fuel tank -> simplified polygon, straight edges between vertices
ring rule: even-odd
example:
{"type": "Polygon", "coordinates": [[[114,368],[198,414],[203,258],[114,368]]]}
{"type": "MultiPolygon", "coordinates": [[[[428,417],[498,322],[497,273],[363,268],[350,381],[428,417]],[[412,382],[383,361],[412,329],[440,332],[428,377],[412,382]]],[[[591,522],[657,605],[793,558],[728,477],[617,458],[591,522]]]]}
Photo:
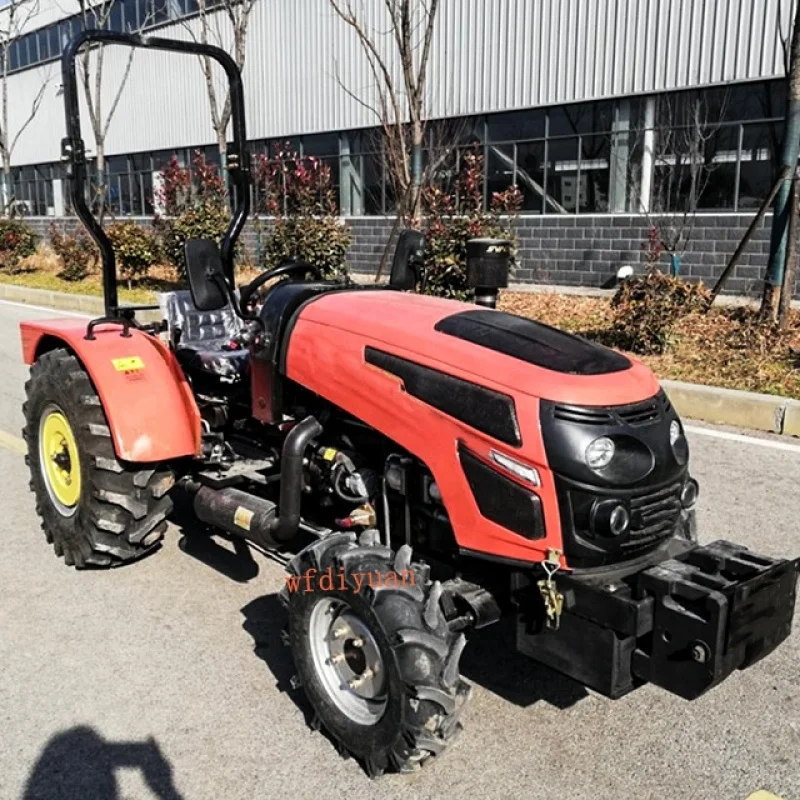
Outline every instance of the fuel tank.
{"type": "Polygon", "coordinates": [[[531,320],[461,302],[378,289],[333,292],[315,297],[300,308],[286,331],[281,368],[286,376],[376,429],[424,462],[434,475],[461,551],[523,562],[542,561],[551,549],[564,553],[556,477],[549,462],[542,433],[542,408],[554,406],[595,407],[626,406],[654,398],[660,392],[656,378],[640,361],[531,320]]]}

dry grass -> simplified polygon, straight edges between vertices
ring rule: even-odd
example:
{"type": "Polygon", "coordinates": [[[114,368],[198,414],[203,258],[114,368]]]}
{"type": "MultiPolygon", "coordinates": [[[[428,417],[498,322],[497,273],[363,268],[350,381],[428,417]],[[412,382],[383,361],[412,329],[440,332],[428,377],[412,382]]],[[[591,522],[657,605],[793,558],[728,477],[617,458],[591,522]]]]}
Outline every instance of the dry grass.
{"type": "MultiPolygon", "coordinates": [[[[98,264],[94,266],[88,277],[79,281],[67,281],[57,276],[62,268],[62,262],[47,243],[39,243],[34,254],[21,261],[14,273],[0,273],[0,283],[4,283],[38,289],[81,295],[102,296],[103,286],[98,264]]],[[[151,304],[155,302],[157,292],[168,291],[187,287],[186,283],[180,279],[177,270],[170,265],[157,265],[150,268],[148,277],[129,283],[120,278],[119,285],[120,301],[136,304],[151,304]]],[[[261,272],[250,264],[237,268],[236,279],[238,286],[250,281],[261,272]]]]}
{"type": "MultiPolygon", "coordinates": [[[[692,314],[679,321],[674,330],[666,352],[662,355],[641,357],[660,378],[685,381],[785,396],[800,399],[800,313],[793,310],[787,331],[778,332],[760,325],[755,308],[714,307],[708,314],[692,314]]],[[[501,296],[500,308],[595,339],[608,340],[612,318],[609,299],[518,293],[506,293],[501,296]]]]}
{"type": "MultiPolygon", "coordinates": [[[[666,352],[662,355],[641,357],[659,377],[786,396],[800,399],[800,313],[793,311],[787,331],[780,333],[759,325],[754,308],[713,308],[709,314],[693,314],[679,321],[674,330],[666,352]]],[[[609,299],[550,294],[535,294],[506,292],[501,294],[499,308],[607,343],[611,332],[612,313],[609,299]]],[[[47,244],[39,244],[35,254],[21,262],[15,275],[0,274],[0,282],[73,294],[102,295],[102,282],[97,270],[83,281],[69,282],[57,277],[62,265],[47,244]]],[[[123,302],[145,304],[155,302],[155,292],[185,287],[174,267],[158,266],[151,269],[148,278],[135,282],[129,287],[120,282],[120,297],[123,302]]],[[[241,285],[253,279],[261,271],[249,265],[237,269],[237,284],[241,285]]]]}

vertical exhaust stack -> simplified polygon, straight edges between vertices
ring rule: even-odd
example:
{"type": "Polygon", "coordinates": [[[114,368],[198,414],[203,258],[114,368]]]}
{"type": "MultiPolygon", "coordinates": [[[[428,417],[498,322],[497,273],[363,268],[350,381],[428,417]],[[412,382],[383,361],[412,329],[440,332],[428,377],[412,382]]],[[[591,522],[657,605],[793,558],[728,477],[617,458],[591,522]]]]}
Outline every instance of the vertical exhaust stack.
{"type": "Polygon", "coordinates": [[[475,304],[495,309],[499,288],[507,288],[511,262],[512,244],[509,240],[483,238],[468,240],[467,245],[467,285],[475,290],[475,304]]]}

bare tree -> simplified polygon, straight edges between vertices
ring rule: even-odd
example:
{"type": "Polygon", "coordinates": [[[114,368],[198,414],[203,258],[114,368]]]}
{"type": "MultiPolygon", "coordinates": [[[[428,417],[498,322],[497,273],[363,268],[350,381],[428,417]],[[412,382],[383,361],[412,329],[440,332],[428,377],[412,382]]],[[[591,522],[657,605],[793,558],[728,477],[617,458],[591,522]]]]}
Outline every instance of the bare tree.
{"type": "MultiPolygon", "coordinates": [[[[197,18],[185,21],[184,26],[194,39],[204,44],[210,44],[232,50],[237,67],[241,70],[245,62],[249,21],[255,0],[197,0],[199,13],[197,18]]],[[[231,117],[230,88],[225,88],[221,94],[214,74],[213,61],[209,56],[199,56],[205,80],[211,115],[212,126],[216,136],[222,166],[224,170],[227,148],[227,131],[231,117]]]]}
{"type": "MultiPolygon", "coordinates": [[[[12,132],[9,117],[9,84],[10,54],[12,42],[22,34],[28,22],[37,14],[39,9],[38,0],[9,0],[0,13],[0,155],[2,159],[2,186],[0,190],[0,202],[3,214],[14,211],[15,201],[11,176],[11,161],[14,150],[20,138],[37,114],[41,106],[50,77],[45,74],[38,89],[33,95],[25,109],[26,115],[22,123],[12,132]]],[[[15,99],[16,106],[28,102],[25,98],[15,99]]]]}
{"type": "MultiPolygon", "coordinates": [[[[129,77],[136,48],[129,48],[122,77],[111,97],[111,101],[106,108],[103,101],[103,80],[105,64],[106,46],[100,43],[82,49],[78,62],[79,79],[84,92],[95,149],[95,169],[92,204],[101,221],[108,211],[107,198],[108,179],[106,174],[105,149],[107,134],[129,77]]],[[[82,22],[84,29],[109,29],[113,9],[118,0],[78,0],[82,22]]],[[[140,21],[139,30],[146,26],[150,18],[140,21]]]]}
{"type": "Polygon", "coordinates": [[[792,194],[794,186],[792,178],[800,155],[800,6],[795,10],[790,43],[781,29],[779,33],[784,47],[784,58],[786,73],[786,101],[787,113],[782,145],[781,166],[788,170],[775,200],[771,237],[770,255],[765,277],[761,309],[762,319],[775,321],[778,314],[781,288],[784,284],[784,276],[792,215],[792,194]]]}
{"type": "MultiPolygon", "coordinates": [[[[658,98],[654,122],[652,156],[653,178],[650,197],[641,199],[641,206],[659,247],[670,255],[673,275],[679,270],[680,258],[691,240],[699,208],[704,204],[713,206],[716,194],[724,194],[723,188],[717,189],[717,177],[724,162],[723,128],[722,121],[728,101],[727,92],[717,98],[709,98],[705,93],[685,93],[677,96],[666,95],[658,98]]],[[[643,127],[634,130],[632,137],[640,148],[647,138],[643,127]]]]}
{"type": "Polygon", "coordinates": [[[426,128],[426,88],[434,27],[440,0],[382,0],[388,26],[386,30],[370,25],[365,2],[377,4],[377,0],[329,0],[337,16],[347,24],[357,36],[374,83],[375,98],[360,96],[350,88],[340,84],[351,97],[374,114],[383,131],[383,154],[397,193],[399,213],[414,218],[420,217],[420,195],[423,182],[423,151],[426,128]],[[399,70],[394,67],[399,61],[399,70]]]}

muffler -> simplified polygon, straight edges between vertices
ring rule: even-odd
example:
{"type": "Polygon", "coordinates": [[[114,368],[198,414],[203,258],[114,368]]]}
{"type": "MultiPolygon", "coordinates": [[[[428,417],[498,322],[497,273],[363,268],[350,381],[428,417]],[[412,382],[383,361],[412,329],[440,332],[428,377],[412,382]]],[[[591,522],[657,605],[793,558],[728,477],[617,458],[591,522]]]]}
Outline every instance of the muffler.
{"type": "Polygon", "coordinates": [[[196,516],[203,522],[220,528],[236,536],[250,540],[266,549],[276,549],[284,545],[297,534],[301,519],[300,513],[303,487],[304,455],[313,438],[321,433],[323,428],[313,416],[309,416],[293,427],[287,435],[282,448],[279,507],[267,499],[233,488],[216,489],[202,485],[196,492],[193,505],[196,516]]]}
{"type": "Polygon", "coordinates": [[[238,537],[249,539],[264,548],[274,549],[281,544],[271,536],[271,529],[275,519],[277,507],[273,502],[234,488],[214,489],[203,485],[195,494],[193,504],[195,514],[201,521],[226,531],[238,537]]]}

